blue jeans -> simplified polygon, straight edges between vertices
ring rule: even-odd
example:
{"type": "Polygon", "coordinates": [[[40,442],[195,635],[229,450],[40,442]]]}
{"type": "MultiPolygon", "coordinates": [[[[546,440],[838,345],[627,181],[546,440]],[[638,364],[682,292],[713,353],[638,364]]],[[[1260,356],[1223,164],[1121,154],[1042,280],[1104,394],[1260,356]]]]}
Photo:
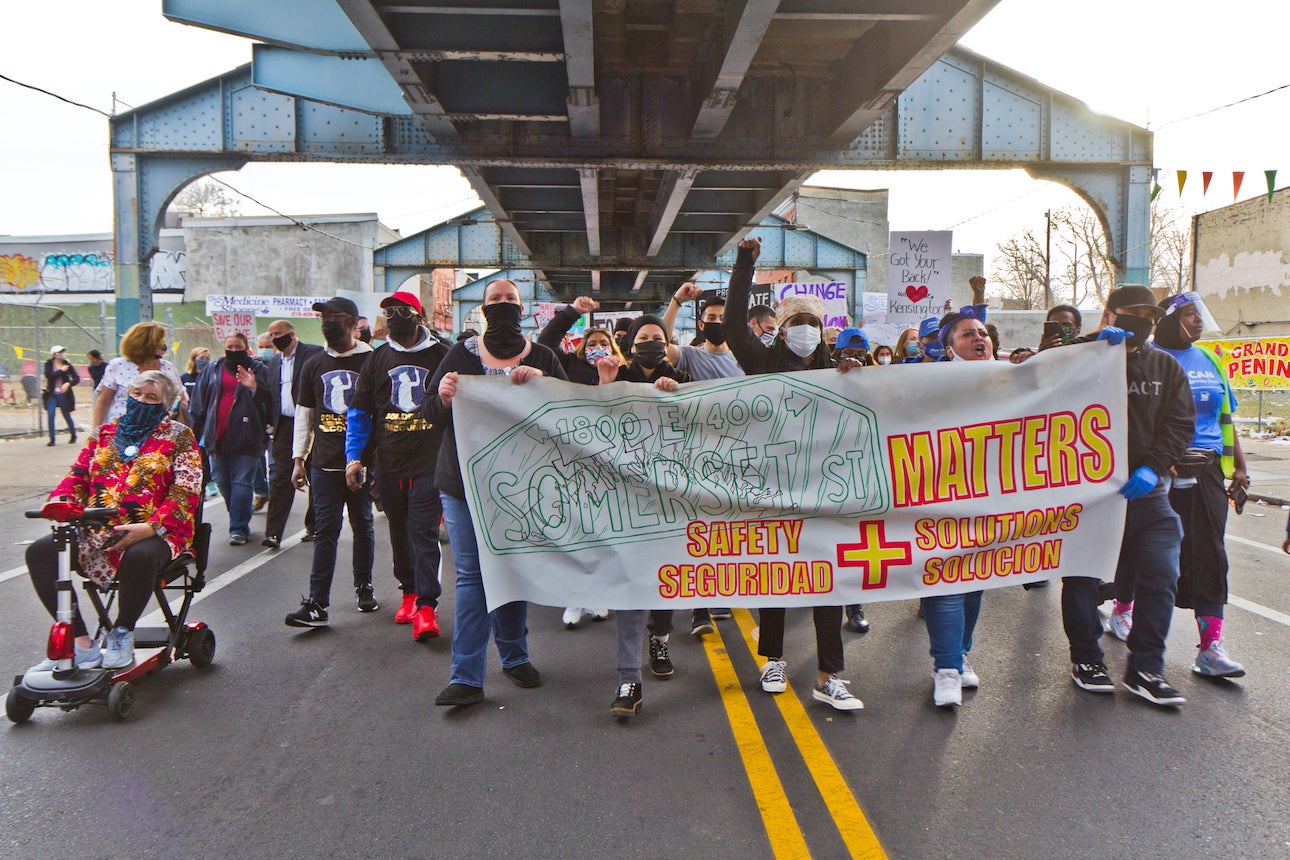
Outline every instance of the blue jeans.
{"type": "Polygon", "coordinates": [[[46,406],[47,410],[49,438],[51,443],[55,441],[57,412],[61,410],[67,425],[71,441],[75,441],[77,437],[77,431],[68,404],[66,394],[50,392],[46,406]]]}
{"type": "Polygon", "coordinates": [[[974,630],[980,610],[983,591],[969,593],[931,596],[922,599],[923,612],[930,642],[930,653],[934,660],[934,670],[949,668],[961,672],[965,655],[972,647],[974,630]]]}
{"type": "Polygon", "coordinates": [[[249,536],[253,497],[252,487],[255,469],[261,457],[253,454],[233,454],[213,450],[209,455],[211,475],[224,499],[229,516],[229,534],[249,536]]]}
{"type": "MultiPolygon", "coordinates": [[[[1118,593],[1122,584],[1134,600],[1133,625],[1127,642],[1130,653],[1126,669],[1156,674],[1163,673],[1165,642],[1172,618],[1179,571],[1179,554],[1182,536],[1180,521],[1168,502],[1169,481],[1162,481],[1147,496],[1128,502],[1124,532],[1115,576],[1118,593]]],[[[1089,577],[1064,577],[1062,593],[1062,617],[1073,663],[1102,663],[1104,654],[1097,641],[1104,631],[1097,610],[1099,580],[1089,577]]]]}
{"type": "Polygon", "coordinates": [[[257,497],[264,497],[269,495],[269,475],[265,460],[265,455],[261,455],[258,462],[253,482],[253,494],[257,497]]]}
{"type": "Polygon", "coordinates": [[[433,474],[410,478],[392,478],[378,473],[376,482],[388,522],[395,574],[404,595],[416,594],[418,607],[437,607],[441,592],[439,573],[441,554],[438,538],[439,523],[442,513],[440,494],[435,488],[433,474]]]}
{"type": "Polygon", "coordinates": [[[313,558],[310,579],[310,600],[328,607],[344,510],[348,512],[353,541],[352,556],[353,580],[355,588],[371,586],[374,557],[374,533],[372,507],[366,485],[355,491],[348,489],[343,471],[329,471],[314,467],[310,474],[310,485],[312,490],[316,527],[313,558]]]}
{"type": "Polygon", "coordinates": [[[440,492],[445,521],[456,567],[455,616],[452,643],[452,660],[450,681],[483,689],[487,664],[486,651],[490,630],[497,647],[503,668],[511,668],[529,661],[526,638],[527,602],[514,601],[488,613],[479,562],[479,554],[470,511],[465,501],[440,492]]]}

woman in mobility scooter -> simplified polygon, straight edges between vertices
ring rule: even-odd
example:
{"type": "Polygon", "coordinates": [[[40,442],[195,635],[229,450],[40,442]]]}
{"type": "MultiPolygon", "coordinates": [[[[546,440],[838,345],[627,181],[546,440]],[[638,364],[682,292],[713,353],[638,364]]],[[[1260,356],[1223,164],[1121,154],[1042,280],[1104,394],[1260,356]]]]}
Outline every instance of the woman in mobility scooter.
{"type": "MultiPolygon", "coordinates": [[[[76,529],[80,573],[101,587],[116,583],[117,617],[107,630],[102,646],[92,637],[79,611],[73,610],[74,669],[125,670],[134,663],[134,626],[149,602],[159,576],[191,550],[202,484],[201,457],[190,429],[166,417],[179,396],[172,378],[158,371],[143,371],[130,383],[127,410],[118,421],[105,423],[88,441],[68,475],[51,494],[40,515],[58,522],[81,518],[81,508],[116,508],[116,515],[99,521],[103,527],[91,528],[87,519],[76,529]]],[[[33,586],[49,613],[58,619],[59,553],[55,536],[45,536],[28,547],[26,559],[33,586]]],[[[29,673],[55,670],[58,660],[50,659],[29,669],[29,673]]],[[[175,617],[166,613],[173,626],[175,617]]]]}

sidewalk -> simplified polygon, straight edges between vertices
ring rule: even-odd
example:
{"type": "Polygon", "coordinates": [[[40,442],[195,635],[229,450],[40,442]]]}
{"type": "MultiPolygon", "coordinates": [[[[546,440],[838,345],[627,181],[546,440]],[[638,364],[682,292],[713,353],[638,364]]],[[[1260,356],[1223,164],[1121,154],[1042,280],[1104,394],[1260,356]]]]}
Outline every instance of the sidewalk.
{"type": "Polygon", "coordinates": [[[47,447],[48,437],[16,438],[0,438],[0,504],[30,497],[41,500],[67,473],[83,446],[86,437],[81,434],[76,445],[68,445],[67,434],[59,433],[57,446],[47,447]]]}
{"type": "Polygon", "coordinates": [[[1264,501],[1271,505],[1290,505],[1290,437],[1282,437],[1276,440],[1258,440],[1241,438],[1241,445],[1246,457],[1248,473],[1251,479],[1250,496],[1253,501],[1264,501]]]}

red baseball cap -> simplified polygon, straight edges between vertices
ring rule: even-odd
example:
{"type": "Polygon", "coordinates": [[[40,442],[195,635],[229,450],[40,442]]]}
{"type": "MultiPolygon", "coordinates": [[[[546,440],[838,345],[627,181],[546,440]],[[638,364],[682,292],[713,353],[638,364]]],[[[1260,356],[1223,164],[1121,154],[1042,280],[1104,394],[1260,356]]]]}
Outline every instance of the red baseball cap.
{"type": "Polygon", "coordinates": [[[415,294],[405,291],[397,291],[384,298],[380,303],[380,308],[386,308],[393,304],[402,304],[413,308],[424,317],[424,311],[421,303],[419,299],[415,294]]]}

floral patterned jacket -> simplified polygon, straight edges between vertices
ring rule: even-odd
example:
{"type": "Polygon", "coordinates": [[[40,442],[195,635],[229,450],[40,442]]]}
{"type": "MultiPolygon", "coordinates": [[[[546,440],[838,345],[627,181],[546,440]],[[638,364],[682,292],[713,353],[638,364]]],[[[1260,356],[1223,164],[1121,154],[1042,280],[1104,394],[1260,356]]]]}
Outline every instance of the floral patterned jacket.
{"type": "MultiPolygon", "coordinates": [[[[164,527],[173,558],[188,550],[193,538],[202,480],[201,458],[191,429],[165,418],[140,446],[140,452],[128,463],[122,461],[112,441],[117,422],[104,423],[96,436],[89,439],[69,473],[51,494],[50,499],[69,496],[87,507],[116,507],[121,512],[110,524],[150,523],[164,527]]],[[[114,578],[122,552],[102,546],[112,534],[110,529],[87,530],[78,537],[81,573],[102,586],[114,578]]]]}

